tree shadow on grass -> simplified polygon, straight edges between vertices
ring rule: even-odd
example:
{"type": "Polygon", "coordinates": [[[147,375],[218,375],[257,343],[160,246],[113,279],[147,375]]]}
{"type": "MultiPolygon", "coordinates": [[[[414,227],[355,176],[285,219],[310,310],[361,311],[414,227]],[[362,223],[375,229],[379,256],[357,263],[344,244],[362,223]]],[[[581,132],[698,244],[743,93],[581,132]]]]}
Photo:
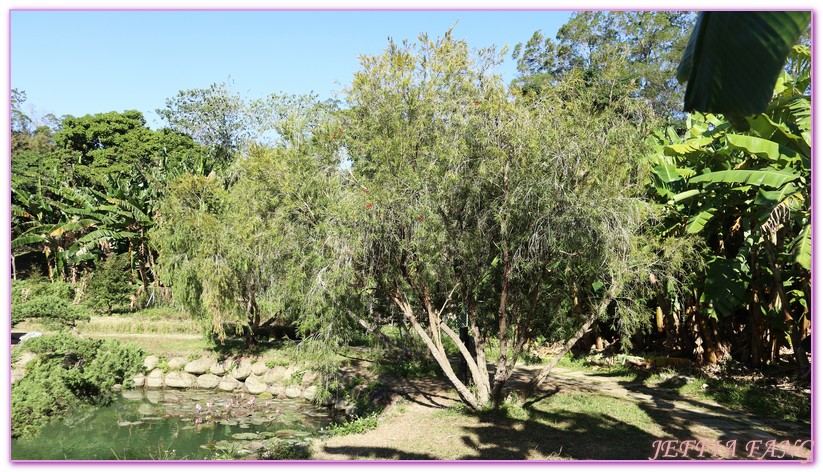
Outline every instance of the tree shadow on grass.
{"type": "Polygon", "coordinates": [[[571,460],[646,460],[653,451],[652,444],[657,438],[637,427],[621,421],[606,413],[592,414],[557,410],[549,412],[531,408],[529,412],[530,418],[524,421],[515,420],[496,414],[481,415],[481,425],[467,428],[468,435],[463,437],[464,442],[477,450],[475,454],[465,456],[460,459],[505,460],[541,459],[546,460],[566,459],[571,460]]]}
{"type": "MultiPolygon", "coordinates": [[[[463,427],[464,433],[457,440],[462,441],[461,450],[469,449],[474,451],[455,458],[461,460],[644,460],[654,452],[653,443],[657,438],[638,428],[620,421],[608,414],[591,414],[562,411],[548,412],[531,409],[528,420],[511,419],[501,412],[465,414],[478,419],[463,427]]],[[[403,450],[403,444],[395,448],[360,446],[323,447],[326,453],[345,456],[353,460],[373,459],[382,460],[444,460],[431,453],[412,452],[403,450]]],[[[421,441],[433,441],[439,438],[420,438],[421,441]]]]}
{"type": "Polygon", "coordinates": [[[438,460],[438,458],[428,454],[408,452],[393,448],[379,447],[346,446],[336,447],[326,446],[323,448],[326,453],[333,454],[344,455],[354,460],[420,460],[429,461],[438,460]]]}
{"type": "MultiPolygon", "coordinates": [[[[751,459],[745,446],[749,441],[790,440],[802,440],[810,438],[810,424],[796,423],[770,418],[759,418],[747,412],[724,407],[682,394],[678,389],[686,384],[687,380],[681,377],[672,378],[653,388],[642,384],[643,377],[639,380],[635,379],[618,383],[631,392],[647,395],[651,399],[637,402],[638,407],[663,428],[667,436],[682,441],[688,440],[719,439],[725,444],[729,441],[737,441],[739,445],[735,451],[734,456],[726,456],[727,450],[722,450],[717,457],[704,456],[703,459],[724,458],[751,459]]],[[[804,452],[798,451],[801,457],[794,455],[785,459],[795,459],[807,457],[804,452]]]]}
{"type": "Polygon", "coordinates": [[[439,409],[451,407],[455,402],[459,402],[459,399],[448,381],[442,377],[438,376],[398,379],[391,376],[380,374],[376,380],[388,390],[409,402],[432,408],[437,408],[439,409]]]}

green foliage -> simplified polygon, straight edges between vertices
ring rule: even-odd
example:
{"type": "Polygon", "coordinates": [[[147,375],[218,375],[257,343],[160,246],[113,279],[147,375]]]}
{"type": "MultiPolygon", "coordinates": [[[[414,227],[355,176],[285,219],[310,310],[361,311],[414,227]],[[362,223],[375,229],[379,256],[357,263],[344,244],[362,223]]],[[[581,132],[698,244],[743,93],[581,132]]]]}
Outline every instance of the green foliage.
{"type": "Polygon", "coordinates": [[[308,106],[312,99],[295,100],[279,101],[273,116],[283,129],[282,140],[272,147],[254,146],[240,158],[233,169],[231,185],[224,189],[216,179],[184,175],[174,183],[163,202],[157,228],[151,234],[159,254],[160,275],[171,285],[174,299],[203,324],[205,331],[214,335],[222,344],[228,336],[244,333],[249,339],[261,326],[298,324],[303,332],[326,332],[335,324],[332,320],[322,323],[317,320],[330,310],[330,299],[325,295],[328,284],[320,274],[329,266],[330,219],[341,189],[338,160],[330,159],[315,130],[324,119],[328,107],[318,104],[308,106]]]}
{"type": "Polygon", "coordinates": [[[417,44],[392,42],[382,55],[364,58],[347,94],[351,113],[345,116],[346,143],[352,162],[351,174],[358,189],[351,224],[358,241],[350,243],[359,286],[375,287],[369,295],[394,302],[411,324],[413,316],[430,338],[429,349],[446,352],[436,321],[441,312],[452,327],[464,322],[476,323],[483,339],[502,338],[501,362],[512,363],[514,346],[538,334],[549,336],[565,325],[574,334],[584,313],[595,309],[610,291],[617,291],[633,274],[627,255],[649,210],[639,197],[638,158],[643,147],[641,122],[649,123],[653,113],[643,102],[629,98],[636,89],[612,76],[594,85],[574,70],[538,95],[512,93],[492,71],[501,58],[492,48],[471,53],[466,44],[447,35],[434,41],[423,34],[417,44]],[[590,289],[596,281],[606,281],[607,287],[598,291],[590,289]],[[614,90],[612,101],[600,101],[605,90],[614,90]]]}
{"type": "Polygon", "coordinates": [[[373,412],[364,416],[357,416],[348,421],[339,424],[335,424],[323,430],[323,432],[334,436],[342,436],[356,434],[362,434],[377,428],[380,419],[377,412],[373,412]]]}
{"type": "Polygon", "coordinates": [[[55,144],[61,154],[61,159],[70,166],[72,183],[87,186],[100,185],[108,175],[133,175],[134,170],[152,165],[151,158],[156,150],[157,142],[152,138],[153,132],[145,126],[143,114],[135,110],[129,110],[122,113],[114,112],[86,115],[82,117],[66,116],[54,136],[55,144]]]}
{"type": "Polygon", "coordinates": [[[66,328],[73,326],[79,321],[88,321],[89,317],[88,313],[80,307],[76,306],[72,302],[53,296],[47,295],[32,298],[28,301],[18,305],[14,305],[12,311],[12,326],[24,320],[37,318],[45,322],[47,325],[66,328]]]}
{"type": "Polygon", "coordinates": [[[110,313],[113,309],[121,308],[129,303],[130,296],[135,292],[132,284],[131,265],[127,255],[113,255],[105,260],[97,270],[93,272],[87,283],[85,291],[85,303],[96,310],[103,313],[110,313]]]}
{"type": "MultiPolygon", "coordinates": [[[[50,128],[41,126],[31,139],[34,144],[15,150],[12,155],[12,244],[14,257],[29,255],[25,262],[46,265],[51,279],[76,280],[76,276],[106,254],[129,252],[134,260],[140,281],[147,288],[154,274],[152,265],[153,257],[147,246],[146,232],[151,226],[158,197],[163,194],[166,180],[183,170],[196,167],[195,163],[202,159],[203,152],[191,139],[169,130],[152,131],[145,126],[145,121],[139,111],[85,115],[80,118],[68,116],[50,128]],[[44,139],[39,133],[54,141],[54,145],[36,144],[44,139]],[[31,253],[41,255],[46,260],[31,258],[31,253]]],[[[145,292],[149,300],[156,294],[145,292]]]]}
{"type": "Polygon", "coordinates": [[[51,420],[62,415],[69,409],[85,406],[107,404],[113,397],[112,386],[117,383],[127,383],[142,368],[143,352],[134,346],[121,344],[115,341],[102,341],[78,339],[66,334],[45,336],[27,341],[24,348],[38,356],[26,366],[26,374],[24,378],[12,385],[12,437],[34,435],[51,420]]]}
{"type": "MultiPolygon", "coordinates": [[[[754,316],[765,316],[766,326],[782,344],[789,332],[799,353],[800,331],[808,309],[810,250],[809,241],[811,164],[810,123],[806,120],[811,98],[805,95],[809,48],[797,46],[790,51],[797,76],[781,73],[765,113],[745,118],[749,132],[736,131],[729,121],[711,114],[693,114],[688,118],[686,134],[681,138],[671,130],[655,133],[658,151],[649,158],[653,170],[650,176],[650,196],[661,203],[661,237],[679,239],[689,234],[700,238],[704,245],[698,256],[704,263],[700,271],[703,275],[689,283],[691,296],[673,300],[673,308],[681,312],[689,302],[698,308],[700,316],[707,315],[716,319],[747,312],[754,316]],[[766,301],[769,296],[778,303],[766,301]]],[[[758,337],[747,334],[744,343],[754,352],[752,362],[761,363],[762,350],[758,337]]],[[[729,21],[737,21],[734,13],[716,13],[729,21]]],[[[803,354],[798,354],[798,366],[804,365],[803,354]]],[[[742,15],[753,18],[759,14],[751,12],[742,15]]],[[[756,329],[748,322],[748,330],[756,329]]],[[[732,343],[741,342],[731,336],[732,343]]]]}
{"type": "Polygon", "coordinates": [[[303,460],[310,459],[311,455],[310,449],[304,444],[297,444],[293,442],[285,441],[276,441],[263,453],[261,454],[261,458],[268,460],[303,460]]]}
{"type": "Polygon", "coordinates": [[[52,283],[41,277],[33,277],[26,280],[18,280],[12,281],[11,294],[11,325],[13,326],[24,320],[31,319],[37,319],[51,326],[58,328],[65,328],[73,326],[80,321],[86,321],[90,318],[86,310],[74,303],[74,287],[64,282],[56,282],[52,283]]]}
{"type": "Polygon", "coordinates": [[[238,94],[231,92],[225,83],[215,83],[204,89],[180,90],[176,96],[166,100],[165,108],[156,110],[157,114],[168,122],[171,129],[189,136],[209,150],[209,162],[201,166],[199,174],[207,174],[213,170],[217,171],[226,170],[237,152],[248,137],[248,119],[245,102],[238,94]]]}
{"type": "Polygon", "coordinates": [[[765,112],[771,99],[774,85],[786,62],[787,57],[800,36],[809,26],[811,18],[810,12],[795,11],[739,12],[710,11],[700,13],[677,71],[677,78],[682,82],[688,82],[685,98],[685,110],[727,114],[748,129],[746,121],[740,121],[743,116],[765,112]]]}
{"type": "Polygon", "coordinates": [[[438,372],[437,365],[430,359],[413,359],[409,360],[403,360],[398,362],[384,361],[379,364],[378,368],[379,374],[385,375],[397,378],[418,378],[435,376],[438,372]]]}
{"type": "MultiPolygon", "coordinates": [[[[540,93],[565,77],[580,72],[588,84],[595,86],[599,82],[612,80],[623,85],[634,82],[637,87],[636,95],[650,102],[658,117],[671,120],[681,118],[683,87],[676,82],[675,73],[681,54],[687,43],[689,30],[693,24],[695,16],[694,12],[662,11],[582,11],[574,13],[569,21],[560,28],[555,39],[545,38],[539,30],[526,42],[515,46],[512,57],[517,60],[519,76],[514,83],[526,93],[540,93]]],[[[604,88],[600,100],[608,100],[613,92],[622,93],[619,89],[604,88]]]]}

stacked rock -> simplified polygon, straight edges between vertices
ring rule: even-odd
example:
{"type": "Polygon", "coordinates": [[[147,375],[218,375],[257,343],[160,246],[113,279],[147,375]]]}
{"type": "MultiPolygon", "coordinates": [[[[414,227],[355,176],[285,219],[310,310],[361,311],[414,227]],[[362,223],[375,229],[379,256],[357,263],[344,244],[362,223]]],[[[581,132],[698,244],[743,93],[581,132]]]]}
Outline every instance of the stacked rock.
{"type": "Polygon", "coordinates": [[[186,389],[190,388],[207,389],[215,389],[230,392],[245,392],[256,395],[267,392],[277,398],[301,398],[312,401],[317,393],[316,383],[320,376],[310,371],[300,371],[294,367],[275,366],[270,368],[263,362],[243,358],[238,361],[231,360],[217,361],[213,358],[203,357],[189,361],[181,357],[171,358],[162,366],[159,357],[151,355],[145,358],[143,366],[143,373],[137,375],[133,378],[134,386],[149,389],[174,388],[186,389]]]}

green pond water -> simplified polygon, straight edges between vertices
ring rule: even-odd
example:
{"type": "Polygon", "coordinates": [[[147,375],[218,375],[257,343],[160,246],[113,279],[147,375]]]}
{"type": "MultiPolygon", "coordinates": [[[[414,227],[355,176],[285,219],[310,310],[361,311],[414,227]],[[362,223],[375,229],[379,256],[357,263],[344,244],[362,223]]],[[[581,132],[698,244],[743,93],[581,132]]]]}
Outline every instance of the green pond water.
{"type": "Polygon", "coordinates": [[[135,390],[124,392],[110,405],[76,411],[48,425],[38,437],[11,440],[11,460],[203,460],[243,458],[250,459],[268,458],[267,452],[283,446],[306,448],[311,437],[333,422],[328,410],[299,400],[286,400],[254,397],[247,394],[235,394],[210,391],[135,390]]]}

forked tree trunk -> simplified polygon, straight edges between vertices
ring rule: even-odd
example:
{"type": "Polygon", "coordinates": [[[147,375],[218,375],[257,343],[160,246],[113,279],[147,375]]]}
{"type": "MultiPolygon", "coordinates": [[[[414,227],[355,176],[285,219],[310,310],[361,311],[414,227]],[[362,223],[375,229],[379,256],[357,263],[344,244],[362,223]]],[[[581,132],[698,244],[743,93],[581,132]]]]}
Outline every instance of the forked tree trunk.
{"type": "MultiPolygon", "coordinates": [[[[396,291],[392,295],[392,299],[409,322],[414,330],[426,345],[441,369],[448,379],[456,389],[462,400],[472,409],[478,410],[487,403],[488,399],[479,398],[477,394],[473,392],[459,379],[450,363],[442,344],[442,340],[433,340],[419,322],[410,304],[396,291]]],[[[476,385],[484,381],[488,386],[488,378],[484,379],[480,378],[477,362],[468,355],[468,351],[455,333],[447,325],[439,323],[437,313],[428,312],[429,318],[439,326],[433,328],[434,333],[444,332],[450,337],[454,336],[455,342],[466,360],[476,385]]]]}
{"type": "Polygon", "coordinates": [[[526,401],[536,393],[540,386],[559,362],[570,350],[574,345],[591,327],[599,316],[603,314],[606,310],[617,292],[617,288],[612,279],[612,285],[607,296],[601,302],[597,309],[588,316],[583,324],[578,330],[564,345],[562,350],[558,353],[536,374],[532,378],[525,388],[519,394],[521,404],[526,401]]]}

